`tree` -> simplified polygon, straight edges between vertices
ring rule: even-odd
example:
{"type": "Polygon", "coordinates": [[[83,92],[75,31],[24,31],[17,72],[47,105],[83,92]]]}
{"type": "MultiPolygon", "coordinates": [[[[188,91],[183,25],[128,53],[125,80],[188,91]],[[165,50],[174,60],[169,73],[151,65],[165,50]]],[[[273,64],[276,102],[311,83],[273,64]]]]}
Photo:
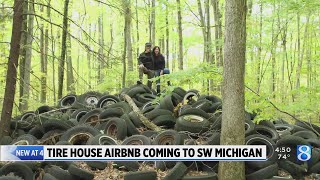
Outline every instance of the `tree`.
{"type": "MultiPolygon", "coordinates": [[[[25,64],[26,58],[27,40],[28,28],[27,23],[28,25],[28,20],[27,15],[23,15],[23,21],[21,38],[21,42],[20,42],[22,46],[20,49],[20,53],[21,55],[19,67],[20,73],[20,78],[19,98],[19,108],[20,112],[24,112],[27,108],[26,105],[27,101],[25,95],[26,95],[24,91],[25,86],[25,78],[24,80],[25,72],[25,64]]],[[[24,0],[23,5],[23,14],[27,14],[28,12],[28,4],[27,0],[24,0]]]]}
{"type": "Polygon", "coordinates": [[[179,47],[178,60],[179,66],[178,66],[180,70],[183,70],[183,44],[182,27],[182,22],[181,9],[181,5],[180,0],[177,0],[177,6],[178,22],[178,26],[179,42],[179,47]]]}
{"type": "MultiPolygon", "coordinates": [[[[225,32],[224,55],[224,64],[222,96],[223,101],[221,139],[221,145],[240,145],[244,144],[245,127],[244,120],[245,122],[244,85],[245,59],[246,39],[246,0],[226,0],[225,9],[225,32]]],[[[245,178],[244,162],[223,161],[219,163],[219,179],[222,180],[236,179],[240,180],[244,180],[245,178]]]]}
{"type": "Polygon", "coordinates": [[[21,34],[23,18],[22,16],[23,12],[22,3],[23,5],[23,0],[15,0],[14,3],[13,14],[12,31],[10,47],[10,52],[8,61],[7,66],[6,84],[1,116],[0,127],[0,138],[1,140],[4,135],[9,135],[10,125],[15,94],[16,87],[17,71],[19,55],[20,47],[21,34]]]}
{"type": "Polygon", "coordinates": [[[69,0],[65,0],[64,8],[63,21],[63,29],[61,45],[61,54],[59,63],[58,74],[58,99],[60,99],[62,98],[63,88],[64,70],[66,53],[66,42],[68,30],[68,10],[69,0]]]}

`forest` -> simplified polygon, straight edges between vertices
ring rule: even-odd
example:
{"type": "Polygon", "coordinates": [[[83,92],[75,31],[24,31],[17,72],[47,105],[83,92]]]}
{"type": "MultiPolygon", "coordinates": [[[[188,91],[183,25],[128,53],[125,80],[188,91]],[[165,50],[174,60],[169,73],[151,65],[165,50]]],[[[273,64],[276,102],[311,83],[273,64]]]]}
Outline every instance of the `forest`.
{"type": "MultiPolygon", "coordinates": [[[[297,122],[305,122],[314,124],[307,129],[313,131],[318,149],[320,132],[320,61],[320,1],[307,0],[138,0],[0,0],[0,93],[1,125],[8,127],[5,122],[43,106],[59,107],[62,99],[69,95],[80,95],[90,92],[119,95],[120,99],[128,102],[134,112],[138,112],[137,107],[141,108],[136,99],[117,94],[121,92],[130,92],[130,88],[135,87],[139,78],[139,55],[144,52],[146,43],[151,43],[152,47],[158,46],[165,60],[165,67],[171,73],[152,78],[154,90],[159,79],[162,94],[152,97],[161,104],[171,92],[184,96],[177,92],[177,87],[192,92],[210,97],[222,98],[224,109],[222,113],[221,140],[224,144],[243,143],[244,137],[229,142],[224,137],[231,133],[230,137],[238,137],[231,131],[247,132],[247,129],[239,129],[236,122],[245,123],[244,119],[240,118],[231,123],[231,119],[243,114],[242,107],[255,123],[266,121],[274,122],[285,121],[291,124],[297,122]]],[[[144,115],[137,113],[143,124],[153,130],[158,131],[154,124],[148,125],[144,123],[144,115]]],[[[240,174],[234,174],[219,169],[220,176],[224,173],[230,173],[230,177],[244,177],[240,174]]],[[[142,83],[147,85],[147,76],[144,75],[142,83]]],[[[231,164],[227,163],[219,167],[227,167],[231,164]]],[[[209,103],[217,103],[216,99],[209,103]]],[[[180,106],[173,104],[174,108],[180,106]]],[[[301,177],[303,173],[295,177],[301,177]]]]}
{"type": "MultiPolygon", "coordinates": [[[[197,89],[204,93],[220,95],[219,86],[222,80],[223,48],[224,1],[195,0],[169,1],[133,1],[110,1],[104,2],[97,0],[77,2],[47,1],[36,1],[28,1],[24,6],[23,31],[17,81],[17,88],[13,114],[16,115],[44,104],[53,105],[64,95],[71,93],[81,94],[89,90],[116,92],[135,83],[138,78],[137,58],[144,48],[145,42],[151,42],[155,45],[159,45],[166,61],[166,65],[172,72],[168,78],[176,85],[190,89],[197,89]],[[67,30],[66,43],[61,44],[63,28],[67,30]],[[62,51],[65,51],[64,64],[61,57],[62,51]],[[67,12],[67,20],[63,18],[67,12]]],[[[245,82],[248,87],[246,91],[246,107],[249,112],[259,108],[263,110],[262,119],[277,118],[281,116],[265,99],[271,100],[281,109],[300,117],[305,120],[311,120],[319,123],[320,118],[318,69],[319,47],[318,39],[319,29],[319,2],[313,1],[249,0],[247,6],[247,24],[246,69],[245,82]]],[[[0,41],[1,87],[5,87],[6,68],[6,62],[8,58],[12,26],[13,2],[9,0],[3,0],[1,4],[1,32],[0,41]]],[[[4,94],[4,88],[0,88],[0,94],[4,94]]]]}

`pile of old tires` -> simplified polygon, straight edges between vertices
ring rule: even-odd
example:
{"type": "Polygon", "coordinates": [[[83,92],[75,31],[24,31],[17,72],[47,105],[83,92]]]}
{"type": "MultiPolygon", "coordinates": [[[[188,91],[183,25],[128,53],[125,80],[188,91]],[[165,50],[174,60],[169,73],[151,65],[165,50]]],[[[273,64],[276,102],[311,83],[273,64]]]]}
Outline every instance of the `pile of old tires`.
{"type": "MultiPolygon", "coordinates": [[[[143,85],[136,85],[121,91],[118,95],[111,95],[107,93],[89,92],[79,95],[70,94],[62,98],[56,107],[42,106],[34,111],[27,112],[12,119],[11,127],[12,133],[0,140],[1,145],[33,145],[40,144],[51,145],[55,144],[64,145],[189,145],[205,144],[210,145],[219,145],[222,115],[222,103],[220,98],[216,96],[200,95],[196,89],[187,91],[177,86],[173,91],[161,98],[156,96],[154,91],[143,85]],[[160,132],[152,131],[145,126],[135,112],[133,112],[129,104],[121,97],[120,93],[124,93],[131,97],[145,117],[164,130],[160,132]]],[[[299,122],[294,125],[290,124],[283,120],[271,121],[260,121],[258,125],[253,122],[255,115],[246,112],[245,123],[247,145],[266,145],[268,161],[258,161],[246,162],[246,176],[247,180],[268,179],[301,179],[308,175],[318,176],[320,172],[320,138],[315,132],[320,133],[320,127],[299,122]],[[309,145],[313,147],[311,160],[306,162],[296,161],[296,145],[309,145]],[[290,157],[279,160],[276,149],[291,147],[290,157]],[[286,172],[288,176],[284,177],[279,176],[279,170],[286,172]]],[[[139,179],[154,180],[158,178],[159,171],[167,171],[164,179],[170,180],[179,179],[186,179],[208,180],[217,179],[218,163],[213,161],[193,162],[176,162],[168,161],[146,162],[131,161],[127,162],[120,161],[112,163],[115,168],[125,169],[124,179],[131,180],[139,179]],[[203,175],[192,176],[187,173],[191,171],[201,171],[203,175]],[[141,170],[142,164],[152,166],[154,170],[141,170]]],[[[37,179],[50,180],[61,179],[65,180],[72,179],[81,179],[88,180],[94,178],[94,174],[79,167],[74,162],[62,162],[17,162],[4,164],[0,170],[0,179],[24,179],[28,180],[37,179]]],[[[85,162],[93,170],[104,170],[107,166],[107,162],[97,161],[85,162]]]]}

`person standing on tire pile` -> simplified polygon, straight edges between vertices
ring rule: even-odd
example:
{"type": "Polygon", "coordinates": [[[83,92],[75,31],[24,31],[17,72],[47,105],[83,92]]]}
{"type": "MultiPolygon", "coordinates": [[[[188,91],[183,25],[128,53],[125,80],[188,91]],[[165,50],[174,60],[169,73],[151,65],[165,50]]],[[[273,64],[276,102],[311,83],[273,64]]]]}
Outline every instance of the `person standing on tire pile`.
{"type": "MultiPolygon", "coordinates": [[[[155,77],[158,77],[164,74],[165,63],[165,59],[163,55],[161,53],[160,48],[159,46],[155,46],[152,51],[152,57],[154,64],[154,69],[155,77]]],[[[157,81],[156,79],[157,94],[160,94],[160,79],[158,79],[157,81]]]]}
{"type": "Polygon", "coordinates": [[[142,84],[143,76],[143,74],[147,74],[148,79],[148,83],[147,84],[150,89],[152,88],[152,81],[149,80],[154,77],[154,70],[153,72],[154,67],[154,63],[152,57],[151,47],[151,43],[146,43],[145,46],[145,51],[139,55],[138,61],[139,69],[139,79],[137,82],[137,84],[142,84]]]}

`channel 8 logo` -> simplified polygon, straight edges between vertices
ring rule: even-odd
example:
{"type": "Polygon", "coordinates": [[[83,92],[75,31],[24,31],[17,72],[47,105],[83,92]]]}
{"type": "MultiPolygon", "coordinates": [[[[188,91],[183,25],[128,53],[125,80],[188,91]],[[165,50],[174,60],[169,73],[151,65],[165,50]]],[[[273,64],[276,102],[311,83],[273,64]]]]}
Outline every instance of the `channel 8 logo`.
{"type": "Polygon", "coordinates": [[[305,145],[298,145],[297,148],[297,159],[301,161],[307,161],[311,159],[311,148],[312,150],[311,146],[305,145]]]}

